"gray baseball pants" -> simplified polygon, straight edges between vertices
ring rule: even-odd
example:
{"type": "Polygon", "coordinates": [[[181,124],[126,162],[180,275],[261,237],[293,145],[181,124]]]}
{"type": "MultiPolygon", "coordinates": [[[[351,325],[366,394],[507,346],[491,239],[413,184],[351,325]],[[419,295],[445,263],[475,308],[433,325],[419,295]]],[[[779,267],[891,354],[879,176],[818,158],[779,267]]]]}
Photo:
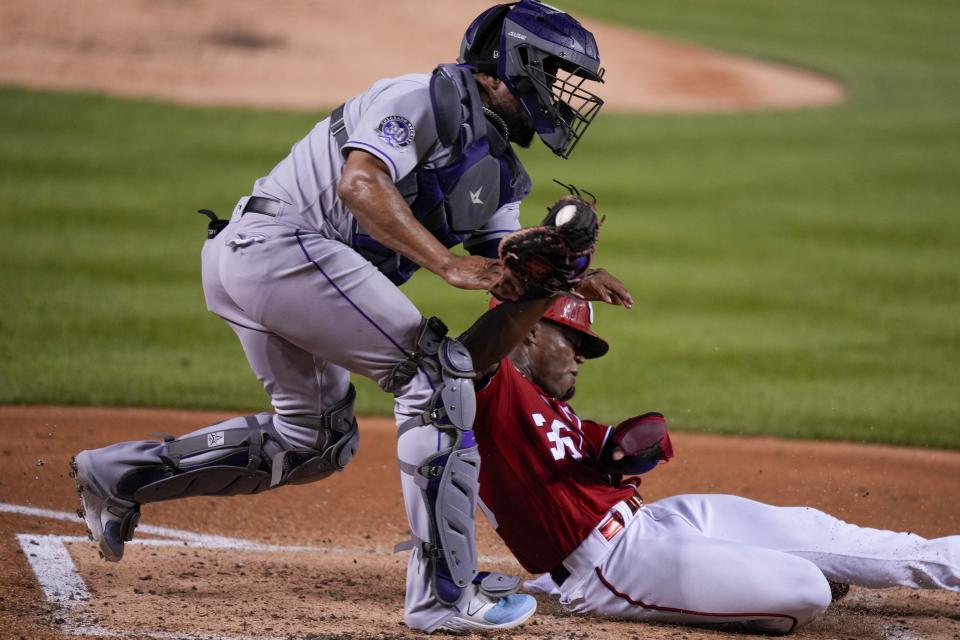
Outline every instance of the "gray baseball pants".
{"type": "MultiPolygon", "coordinates": [[[[240,216],[246,197],[237,205],[230,223],[216,238],[205,242],[202,252],[203,287],[208,309],[228,322],[239,338],[251,368],[272,399],[274,427],[291,448],[312,446],[317,432],[285,421],[284,416],[321,414],[346,396],[351,372],[368,377],[384,387],[394,366],[413,352],[422,316],[410,300],[366,259],[329,234],[298,226],[298,218],[274,218],[253,212],[240,216]]],[[[408,564],[405,619],[409,627],[431,632],[457,612],[438,603],[433,597],[426,563],[415,548],[408,564]]],[[[96,482],[105,487],[120,469],[161,465],[162,444],[154,440],[120,443],[92,452],[97,461],[96,482]]],[[[419,466],[427,456],[451,445],[451,437],[431,425],[408,430],[397,441],[399,461],[419,466]]],[[[411,381],[395,393],[395,413],[398,424],[424,411],[439,381],[421,368],[411,381]]],[[[429,539],[429,517],[420,491],[409,474],[400,474],[404,500],[412,534],[421,539],[429,539]]],[[[186,435],[194,435],[223,427],[213,426],[186,435]]]]}

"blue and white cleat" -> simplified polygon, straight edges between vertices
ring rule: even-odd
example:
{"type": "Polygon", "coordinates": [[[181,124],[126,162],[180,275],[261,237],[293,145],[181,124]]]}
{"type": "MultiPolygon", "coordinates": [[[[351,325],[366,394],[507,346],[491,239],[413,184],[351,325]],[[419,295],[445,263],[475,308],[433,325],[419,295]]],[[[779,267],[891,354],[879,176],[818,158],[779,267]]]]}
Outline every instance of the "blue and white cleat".
{"type": "Polygon", "coordinates": [[[437,631],[460,633],[475,631],[505,630],[514,628],[522,624],[534,614],[538,603],[532,596],[525,594],[514,594],[495,598],[478,591],[476,595],[468,602],[460,614],[443,624],[437,631]]]}
{"type": "Polygon", "coordinates": [[[97,545],[101,558],[115,563],[123,557],[124,543],[132,539],[134,530],[139,520],[140,512],[139,503],[107,497],[94,480],[90,467],[89,452],[83,451],[70,461],[70,476],[75,478],[77,491],[81,501],[81,507],[76,512],[84,520],[88,530],[88,535],[97,545]]]}

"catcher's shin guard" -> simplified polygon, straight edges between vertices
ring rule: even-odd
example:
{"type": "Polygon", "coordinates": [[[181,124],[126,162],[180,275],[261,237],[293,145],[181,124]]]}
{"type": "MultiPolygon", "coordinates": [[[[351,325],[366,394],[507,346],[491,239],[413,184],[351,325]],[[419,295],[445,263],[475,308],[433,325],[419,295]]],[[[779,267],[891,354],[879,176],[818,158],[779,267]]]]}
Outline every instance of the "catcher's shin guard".
{"type": "Polygon", "coordinates": [[[292,448],[276,431],[271,413],[231,419],[181,438],[166,437],[160,458],[163,463],[162,469],[152,469],[153,480],[145,482],[144,469],[136,469],[131,472],[140,475],[141,481],[131,478],[121,481],[121,486],[137,486],[132,492],[132,500],[142,503],[203,495],[224,496],[255,493],[284,484],[297,484],[321,480],[334,472],[343,470],[355,454],[359,440],[358,426],[353,414],[355,390],[351,384],[347,396],[337,405],[318,416],[282,417],[286,421],[317,431],[316,444],[310,448],[292,448]]]}
{"type": "Polygon", "coordinates": [[[449,447],[425,458],[419,465],[404,470],[412,475],[423,496],[429,517],[429,540],[419,541],[428,561],[434,595],[444,604],[451,605],[456,603],[477,574],[474,515],[477,501],[480,457],[472,429],[476,410],[476,402],[472,380],[474,374],[471,357],[465,346],[455,340],[447,338],[442,341],[433,360],[440,369],[442,383],[431,398],[430,409],[400,426],[401,434],[412,428],[431,425],[450,434],[454,440],[449,447]]]}
{"type": "Polygon", "coordinates": [[[434,594],[444,604],[452,605],[458,601],[464,588],[470,584],[477,571],[474,516],[476,508],[480,459],[472,430],[458,433],[453,447],[425,460],[417,471],[416,481],[423,491],[430,516],[430,540],[424,542],[423,550],[429,561],[434,594]]]}

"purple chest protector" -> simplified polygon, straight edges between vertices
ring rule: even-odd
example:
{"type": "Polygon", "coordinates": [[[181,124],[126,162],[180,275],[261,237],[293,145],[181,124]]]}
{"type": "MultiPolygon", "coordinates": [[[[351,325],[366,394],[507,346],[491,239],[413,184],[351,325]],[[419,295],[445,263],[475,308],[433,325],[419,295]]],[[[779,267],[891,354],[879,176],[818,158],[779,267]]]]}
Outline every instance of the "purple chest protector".
{"type": "MultiPolygon", "coordinates": [[[[447,163],[435,168],[417,168],[397,183],[397,188],[404,197],[417,220],[447,248],[461,243],[466,234],[483,228],[498,209],[509,203],[521,200],[530,192],[530,179],[510,145],[495,127],[488,124],[471,69],[465,65],[446,64],[438,66],[431,79],[430,94],[440,142],[452,150],[447,163]]],[[[355,220],[352,246],[398,286],[407,281],[420,266],[387,248],[373,238],[355,220]]]]}

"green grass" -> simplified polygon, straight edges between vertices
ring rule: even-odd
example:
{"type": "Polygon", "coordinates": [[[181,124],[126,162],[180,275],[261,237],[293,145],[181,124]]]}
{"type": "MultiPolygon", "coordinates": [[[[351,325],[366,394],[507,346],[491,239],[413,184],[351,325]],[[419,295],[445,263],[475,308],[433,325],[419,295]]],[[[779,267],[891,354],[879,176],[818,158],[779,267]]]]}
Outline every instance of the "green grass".
{"type": "MultiPolygon", "coordinates": [[[[950,2],[798,1],[653,2],[576,0],[563,6],[648,30],[817,69],[839,78],[850,90],[850,101],[834,108],[774,113],[638,116],[603,114],[567,163],[537,148],[523,156],[538,185],[523,216],[531,224],[559,191],[548,179],[572,180],[598,194],[606,222],[596,262],[624,278],[639,301],[634,311],[599,309],[597,330],[613,343],[611,355],[587,365],[576,404],[582,414],[609,420],[650,409],[662,410],[676,427],[708,431],[842,439],[960,448],[960,110],[959,4],[950,2]]],[[[229,329],[205,310],[199,285],[199,252],[205,224],[193,211],[204,205],[225,213],[323,114],[188,108],[91,96],[2,89],[0,93],[0,221],[4,242],[0,266],[0,402],[140,405],[260,409],[268,405],[229,329]]],[[[425,314],[441,315],[456,331],[484,309],[484,297],[442,286],[429,274],[420,274],[406,288],[425,314]]],[[[390,399],[367,383],[361,385],[360,411],[389,412],[390,399]]]]}

